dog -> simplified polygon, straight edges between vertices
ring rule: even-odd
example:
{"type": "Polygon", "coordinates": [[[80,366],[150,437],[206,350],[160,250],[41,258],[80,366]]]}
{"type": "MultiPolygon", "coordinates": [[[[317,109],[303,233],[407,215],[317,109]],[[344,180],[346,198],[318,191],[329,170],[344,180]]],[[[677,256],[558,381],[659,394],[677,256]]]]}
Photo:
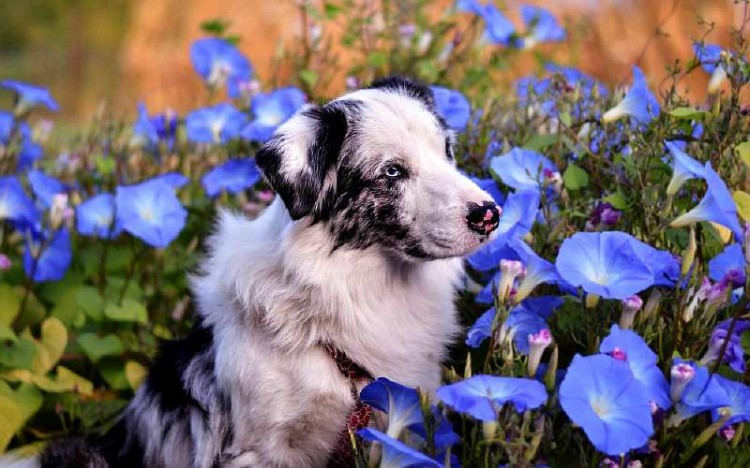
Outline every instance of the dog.
{"type": "Polygon", "coordinates": [[[463,257],[490,239],[502,212],[488,194],[457,170],[453,152],[454,135],[439,114],[430,88],[415,80],[392,76],[320,106],[306,106],[282,125],[256,155],[256,163],[278,196],[256,220],[223,211],[199,272],[191,280],[199,317],[188,338],[163,344],[144,383],[112,429],[103,437],[52,442],[36,460],[37,466],[262,467],[311,467],[344,464],[338,450],[346,451],[349,440],[352,417],[361,407],[355,395],[376,375],[431,393],[440,383],[445,352],[460,330],[453,298],[463,279],[463,257]]]}

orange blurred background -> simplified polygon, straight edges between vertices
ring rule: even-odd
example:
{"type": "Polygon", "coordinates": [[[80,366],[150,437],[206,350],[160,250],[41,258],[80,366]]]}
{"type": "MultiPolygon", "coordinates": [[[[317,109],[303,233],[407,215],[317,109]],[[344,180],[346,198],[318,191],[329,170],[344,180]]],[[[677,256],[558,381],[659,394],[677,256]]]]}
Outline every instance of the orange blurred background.
{"type": "MultiPolygon", "coordinates": [[[[152,113],[171,108],[180,112],[205,103],[203,84],[193,71],[189,56],[190,43],[203,35],[199,26],[203,20],[221,18],[231,21],[229,32],[241,36],[240,48],[250,58],[262,83],[278,72],[272,67],[272,58],[282,44],[290,45],[299,40],[302,28],[295,4],[292,0],[265,1],[253,0],[112,0],[105,2],[90,0],[29,0],[24,2],[4,2],[0,7],[0,77],[26,80],[50,87],[62,106],[62,118],[70,120],[86,119],[103,99],[112,105],[118,113],[133,114],[137,101],[144,101],[152,113]]],[[[642,67],[654,86],[658,86],[668,66],[678,59],[684,63],[692,57],[691,40],[703,37],[710,22],[715,26],[706,41],[727,46],[731,44],[731,28],[741,26],[745,4],[727,0],[530,0],[497,2],[499,6],[515,21],[513,13],[521,3],[532,3],[551,10],[568,29],[567,42],[543,46],[543,51],[562,64],[571,64],[611,85],[630,81],[630,65],[636,63],[642,67]]],[[[693,100],[702,100],[708,76],[697,71],[681,84],[693,100]]],[[[344,89],[343,66],[337,72],[331,94],[344,89]]],[[[520,76],[533,68],[523,62],[508,73],[520,76]]],[[[433,9],[436,14],[451,6],[452,1],[436,1],[433,9]]]]}

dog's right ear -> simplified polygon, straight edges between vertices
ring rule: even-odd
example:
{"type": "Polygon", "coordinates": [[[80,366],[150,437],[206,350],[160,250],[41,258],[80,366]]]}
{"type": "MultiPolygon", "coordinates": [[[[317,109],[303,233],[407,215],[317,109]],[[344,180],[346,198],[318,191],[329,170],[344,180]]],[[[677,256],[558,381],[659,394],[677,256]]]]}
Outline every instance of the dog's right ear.
{"type": "Polygon", "coordinates": [[[321,195],[323,185],[329,172],[334,169],[348,130],[347,112],[352,110],[340,103],[334,102],[322,107],[312,106],[305,108],[279,127],[272,139],[264,145],[256,155],[256,162],[270,184],[283,200],[293,220],[297,220],[311,213],[321,195]]]}

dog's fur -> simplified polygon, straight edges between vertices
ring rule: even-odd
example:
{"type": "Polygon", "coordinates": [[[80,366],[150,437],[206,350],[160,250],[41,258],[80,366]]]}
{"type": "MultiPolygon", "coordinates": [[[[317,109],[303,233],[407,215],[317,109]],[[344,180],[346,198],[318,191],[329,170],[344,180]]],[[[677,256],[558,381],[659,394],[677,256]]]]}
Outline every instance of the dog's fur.
{"type": "Polygon", "coordinates": [[[284,124],[256,156],[257,163],[279,197],[253,222],[235,214],[222,213],[208,256],[192,283],[199,316],[192,334],[184,340],[165,343],[146,380],[112,431],[100,439],[54,442],[40,457],[42,466],[149,466],[158,467],[265,466],[324,466],[354,404],[350,385],[322,344],[330,343],[372,374],[431,392],[438,386],[446,348],[459,332],[453,298],[462,278],[462,257],[489,237],[468,227],[468,211],[492,198],[456,170],[452,150],[453,135],[437,113],[431,90],[416,81],[392,77],[319,107],[306,107],[284,124]]]}

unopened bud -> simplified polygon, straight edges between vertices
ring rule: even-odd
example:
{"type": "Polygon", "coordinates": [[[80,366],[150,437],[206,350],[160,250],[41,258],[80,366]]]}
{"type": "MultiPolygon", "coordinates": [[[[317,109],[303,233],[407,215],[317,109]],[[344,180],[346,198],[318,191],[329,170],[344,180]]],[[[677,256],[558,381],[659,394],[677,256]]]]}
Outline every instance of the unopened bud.
{"type": "Polygon", "coordinates": [[[682,257],[681,266],[681,276],[683,277],[687,276],[694,261],[697,248],[696,236],[694,227],[691,227],[689,237],[689,242],[687,247],[683,253],[682,257]]]}
{"type": "Polygon", "coordinates": [[[679,363],[672,366],[670,373],[671,375],[671,381],[670,396],[673,402],[679,401],[687,385],[695,376],[695,371],[694,367],[687,363],[679,363]]]}
{"type": "Polygon", "coordinates": [[[545,328],[534,334],[530,334],[527,336],[529,347],[529,355],[527,365],[527,374],[530,378],[535,376],[543,354],[545,349],[552,343],[552,336],[550,330],[545,328]]]}
{"type": "Polygon", "coordinates": [[[623,308],[621,314],[619,325],[621,329],[631,329],[636,313],[643,307],[643,300],[637,295],[633,295],[623,300],[622,303],[623,308]]]}
{"type": "Polygon", "coordinates": [[[499,303],[503,304],[508,300],[516,278],[525,274],[525,267],[520,261],[504,259],[500,261],[501,276],[500,283],[498,287],[497,295],[499,303]]]}

